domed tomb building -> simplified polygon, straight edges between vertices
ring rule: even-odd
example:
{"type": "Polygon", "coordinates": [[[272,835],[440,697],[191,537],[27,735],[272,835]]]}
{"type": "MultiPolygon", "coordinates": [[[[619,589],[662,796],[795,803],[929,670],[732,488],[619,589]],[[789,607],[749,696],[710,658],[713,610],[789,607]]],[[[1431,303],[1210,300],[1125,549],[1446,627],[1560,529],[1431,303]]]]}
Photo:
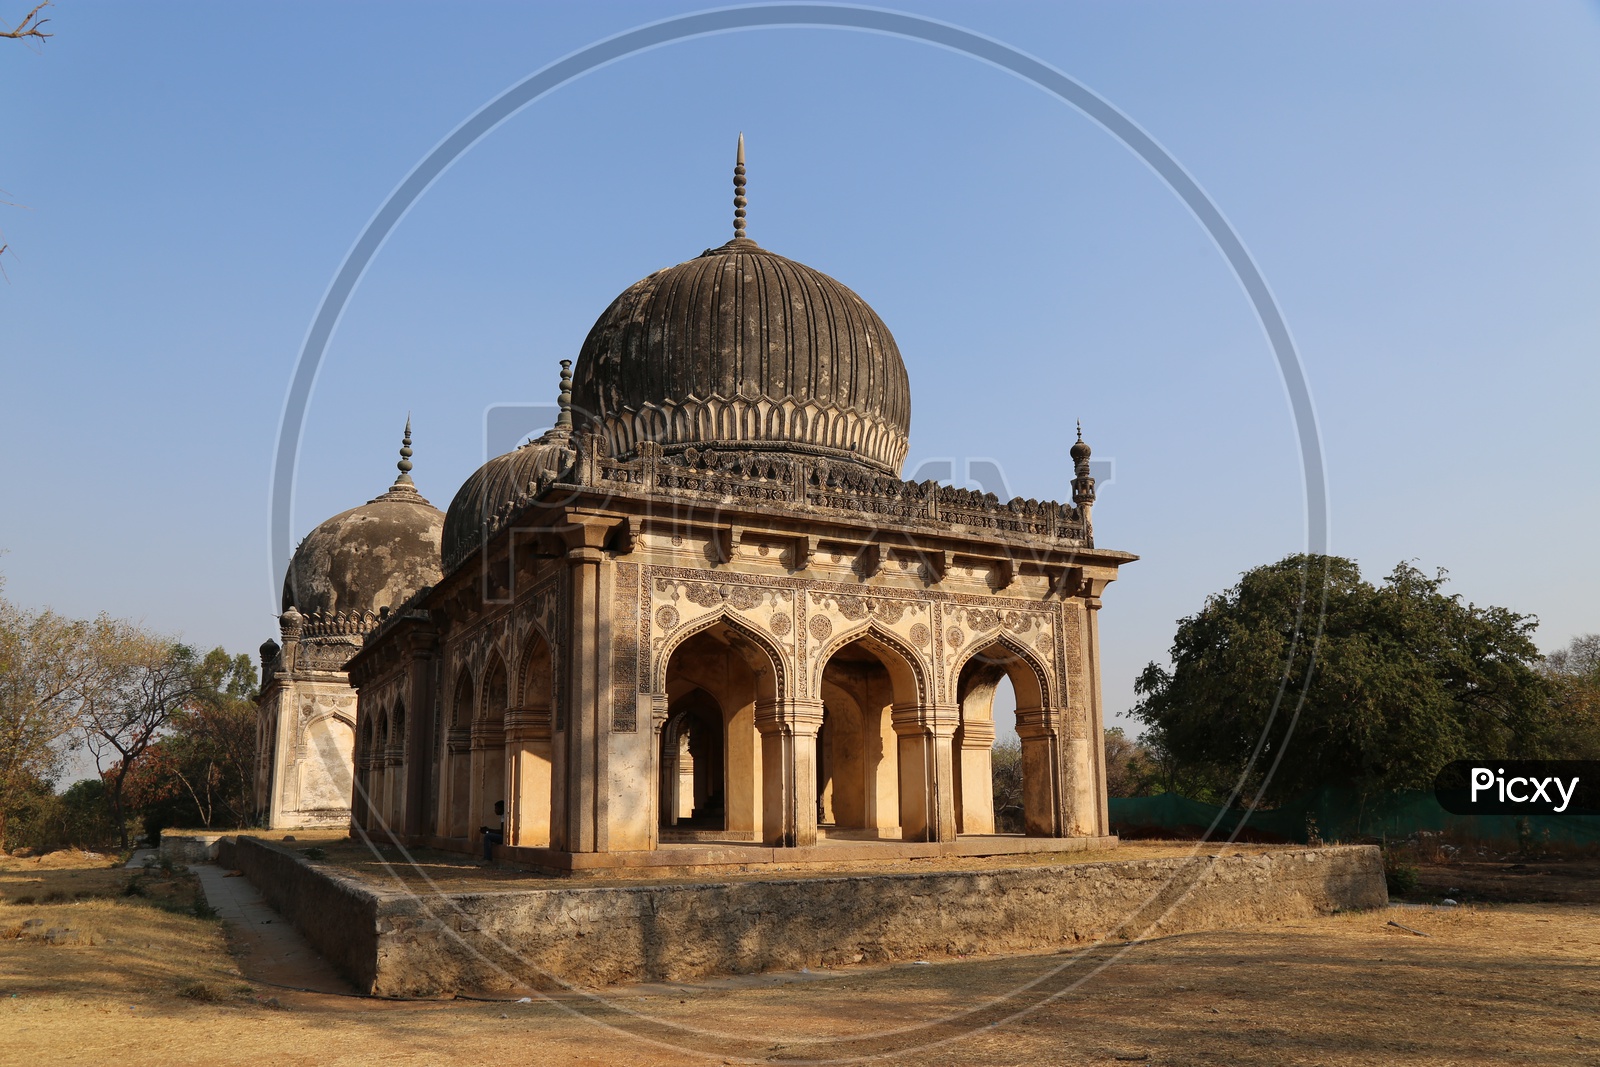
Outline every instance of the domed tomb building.
{"type": "Polygon", "coordinates": [[[442,578],[379,621],[346,668],[357,691],[355,829],[391,833],[403,841],[477,852],[486,829],[505,833],[496,855],[551,870],[819,858],[841,839],[885,857],[1066,848],[1107,836],[1097,617],[1103,591],[1133,555],[1095,547],[1088,445],[1064,439],[1040,443],[1072,459],[1071,503],[1012,500],[900,477],[912,410],[907,370],[889,328],[861,297],[828,275],[764,249],[745,235],[741,142],[733,240],[631,285],[598,317],[573,366],[562,360],[561,414],[554,429],[477,470],[451,502],[442,531],[442,578]],[[1003,677],[1015,688],[1024,780],[1021,836],[997,836],[992,796],[993,697],[1003,677]]]}
{"type": "Polygon", "coordinates": [[[356,699],[344,666],[387,611],[440,580],[440,547],[445,516],[418,492],[411,476],[411,426],[407,421],[395,483],[383,495],[322,522],[298,545],[284,579],[280,624],[281,643],[269,640],[262,646],[255,795],[258,818],[272,829],[347,826],[351,817],[356,699]]]}

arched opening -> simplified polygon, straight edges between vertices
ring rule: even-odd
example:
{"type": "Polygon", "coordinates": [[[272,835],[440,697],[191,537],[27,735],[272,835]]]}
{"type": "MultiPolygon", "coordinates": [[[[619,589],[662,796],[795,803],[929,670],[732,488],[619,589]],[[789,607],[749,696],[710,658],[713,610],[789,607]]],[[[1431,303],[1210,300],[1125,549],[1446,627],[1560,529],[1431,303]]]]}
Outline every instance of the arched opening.
{"type": "Polygon", "coordinates": [[[532,633],[519,670],[516,702],[505,718],[507,766],[506,844],[524,847],[546,847],[551,840],[553,665],[550,645],[540,633],[532,633]]]}
{"type": "Polygon", "coordinates": [[[1010,645],[997,641],[975,651],[961,668],[956,689],[961,718],[954,740],[955,797],[958,834],[1022,833],[1034,836],[1057,836],[1060,832],[1058,753],[1055,735],[1046,721],[1046,695],[1037,666],[1010,645]],[[997,741],[1010,742],[1010,737],[997,737],[997,710],[1005,712],[1006,723],[1018,736],[1015,747],[1008,743],[997,751],[997,741]]]}
{"type": "Polygon", "coordinates": [[[660,795],[658,807],[661,827],[691,831],[726,831],[726,766],[724,746],[726,730],[722,708],[710,694],[697,686],[669,705],[668,717],[660,735],[658,759],[660,795]]]}
{"type": "Polygon", "coordinates": [[[896,686],[882,655],[860,639],[840,647],[827,661],[822,676],[823,722],[818,738],[819,830],[826,837],[852,839],[898,839],[902,836],[897,735],[892,720],[892,707],[897,701],[896,686]]]}
{"type": "Polygon", "coordinates": [[[446,836],[454,838],[469,837],[471,805],[471,724],[475,706],[475,691],[470,673],[464,667],[458,676],[446,742],[448,766],[448,782],[445,791],[445,813],[440,822],[446,836]]]}
{"type": "Polygon", "coordinates": [[[670,654],[665,674],[669,727],[677,718],[675,748],[668,747],[668,730],[664,727],[658,749],[656,795],[660,805],[658,821],[679,834],[715,834],[737,840],[763,840],[764,825],[762,740],[756,725],[757,704],[777,699],[777,676],[770,653],[734,625],[721,621],[684,639],[670,654]],[[721,789],[720,827],[701,825],[696,812],[703,806],[705,824],[715,823],[716,794],[721,789]],[[687,784],[680,773],[686,753],[693,770],[687,784]],[[681,814],[690,795],[700,802],[689,807],[688,826],[681,814]]]}
{"type": "Polygon", "coordinates": [[[468,829],[474,843],[480,842],[483,827],[499,832],[502,819],[494,810],[496,804],[505,801],[506,758],[505,721],[509,700],[509,681],[504,663],[498,654],[491,652],[484,676],[480,715],[473,723],[471,747],[473,794],[472,814],[468,829]]]}
{"type": "Polygon", "coordinates": [[[848,836],[859,804],[860,836],[892,837],[893,796],[897,802],[899,838],[908,841],[945,841],[955,836],[951,791],[951,740],[955,716],[928,703],[924,664],[896,638],[875,628],[843,642],[826,656],[820,681],[823,695],[822,773],[826,775],[835,834],[848,836]]]}

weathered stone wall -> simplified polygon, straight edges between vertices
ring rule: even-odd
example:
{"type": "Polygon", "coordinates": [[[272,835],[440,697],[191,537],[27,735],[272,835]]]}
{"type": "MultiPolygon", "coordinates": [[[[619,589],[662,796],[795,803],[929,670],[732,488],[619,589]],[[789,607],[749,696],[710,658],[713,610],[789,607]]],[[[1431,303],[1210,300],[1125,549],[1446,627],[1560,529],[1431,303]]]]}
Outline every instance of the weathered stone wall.
{"type": "MultiPolygon", "coordinates": [[[[353,959],[369,951],[360,984],[382,994],[418,994],[467,989],[511,991],[526,983],[548,988],[553,977],[587,987],[642,980],[685,980],[700,976],[1049,949],[1105,937],[1143,937],[1316,915],[1342,909],[1383,906],[1387,901],[1381,858],[1374,846],[1348,846],[1212,858],[1140,860],[972,872],[961,871],[627,887],[572,887],[414,898],[381,892],[376,935],[365,912],[347,907],[341,919],[324,903],[327,893],[307,886],[287,895],[316,925],[309,938],[331,960],[353,959]],[[350,941],[336,949],[330,938],[350,941]]],[[[278,864],[273,873],[318,873],[291,859],[295,871],[278,864]]]]}
{"type": "Polygon", "coordinates": [[[239,870],[257,887],[268,904],[300,930],[312,947],[360,989],[372,988],[377,975],[379,951],[378,922],[379,894],[324,867],[315,866],[296,854],[267,844],[254,838],[242,836],[231,844],[224,841],[218,858],[222,865],[239,870]]]}
{"type": "Polygon", "coordinates": [[[187,864],[212,862],[217,860],[219,845],[228,835],[214,833],[165,830],[161,835],[158,850],[159,855],[176,863],[187,864]]]}

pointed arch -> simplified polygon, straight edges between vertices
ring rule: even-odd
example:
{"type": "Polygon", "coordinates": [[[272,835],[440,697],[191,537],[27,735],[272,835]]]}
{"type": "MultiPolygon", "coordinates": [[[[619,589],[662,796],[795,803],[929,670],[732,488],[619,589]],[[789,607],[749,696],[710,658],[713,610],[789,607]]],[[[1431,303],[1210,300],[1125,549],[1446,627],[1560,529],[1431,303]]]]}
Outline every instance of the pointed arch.
{"type": "Polygon", "coordinates": [[[968,649],[954,665],[950,676],[956,683],[955,690],[959,698],[962,675],[975,660],[993,665],[1010,677],[1015,692],[1018,710],[1057,707],[1057,693],[1049,672],[1039,660],[1035,652],[1009,634],[1002,633],[968,649]],[[993,653],[997,648],[1003,651],[998,656],[993,653]]]}
{"type": "Polygon", "coordinates": [[[699,634],[721,628],[743,640],[733,643],[752,668],[757,678],[758,698],[764,700],[784,700],[792,672],[788,670],[788,662],[782,650],[761,629],[731,610],[723,608],[690,625],[673,635],[657,657],[652,680],[653,692],[666,693],[668,671],[674,654],[689,639],[699,634]],[[752,646],[759,651],[758,661],[754,663],[747,649],[752,646]]]}
{"type": "Polygon", "coordinates": [[[551,707],[553,696],[554,662],[553,645],[540,627],[534,626],[529,629],[517,674],[512,706],[521,709],[533,708],[546,709],[551,707]]]}
{"type": "Polygon", "coordinates": [[[907,642],[875,620],[835,636],[818,657],[811,696],[821,700],[821,688],[827,663],[842,649],[858,641],[879,657],[888,671],[894,687],[896,703],[919,705],[929,703],[931,699],[927,665],[907,642]]]}
{"type": "Polygon", "coordinates": [[[484,666],[480,700],[480,713],[483,719],[493,723],[501,722],[509,704],[510,694],[509,676],[503,658],[497,649],[490,649],[484,666]]]}

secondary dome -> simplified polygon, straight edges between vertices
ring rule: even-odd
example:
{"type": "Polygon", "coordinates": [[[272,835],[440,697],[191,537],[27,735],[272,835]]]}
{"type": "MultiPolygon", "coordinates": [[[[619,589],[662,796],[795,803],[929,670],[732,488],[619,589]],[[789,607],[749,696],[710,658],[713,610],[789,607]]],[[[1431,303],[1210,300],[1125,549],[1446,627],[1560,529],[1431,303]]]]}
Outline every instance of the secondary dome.
{"type": "Polygon", "coordinates": [[[565,427],[558,427],[510,452],[491,459],[471,475],[454,496],[444,519],[441,553],[444,570],[452,570],[483,543],[509,511],[522,505],[571,466],[574,456],[567,446],[569,435],[565,427]]]}
{"type": "Polygon", "coordinates": [[[808,266],[767,251],[744,236],[743,143],[735,178],[735,239],[686,262],[659,271],[628,287],[599,317],[582,346],[574,374],[574,409],[580,423],[602,435],[614,456],[627,457],[644,441],[658,442],[668,453],[690,447],[796,451],[850,459],[895,475],[904,461],[910,421],[910,390],[905,366],[889,329],[865,301],[842,283],[808,266]]]}
{"type": "Polygon", "coordinates": [[[440,548],[445,516],[417,492],[410,475],[412,451],[409,420],[399,463],[401,474],[384,495],[326,520],[305,537],[293,555],[283,586],[282,610],[294,608],[302,615],[366,613],[394,607],[440,579],[440,548]]]}

